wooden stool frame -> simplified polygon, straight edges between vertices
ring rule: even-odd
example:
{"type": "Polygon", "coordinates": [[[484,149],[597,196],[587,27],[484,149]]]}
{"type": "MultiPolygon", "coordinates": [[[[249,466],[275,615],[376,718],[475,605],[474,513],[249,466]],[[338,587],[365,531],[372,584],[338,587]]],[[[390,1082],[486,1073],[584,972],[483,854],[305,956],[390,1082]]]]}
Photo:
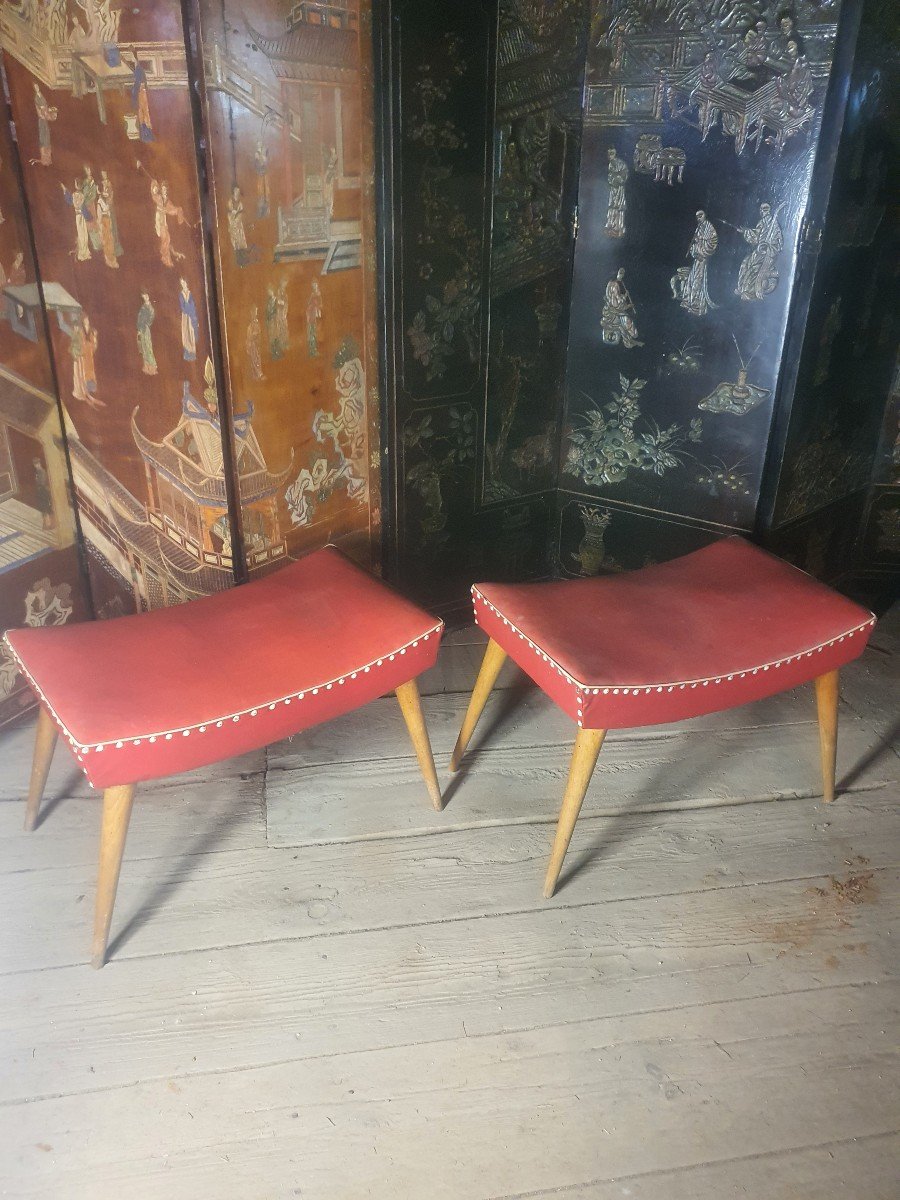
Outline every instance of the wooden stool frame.
{"type": "MultiPolygon", "coordinates": [[[[607,731],[599,729],[577,728],[572,758],[543,890],[545,899],[553,896],[573,831],[607,731]]],[[[831,803],[835,796],[835,782],[839,687],[839,670],[833,670],[814,679],[819,730],[824,802],[831,803]]],[[[490,638],[451,759],[450,770],[458,771],[463,756],[507,655],[494,640],[490,638]]]]}
{"type": "MultiPolygon", "coordinates": [[[[103,794],[98,881],[96,895],[91,964],[96,969],[104,965],[123,854],[136,788],[134,784],[106,787],[103,794]]],[[[438,812],[442,807],[442,797],[416,680],[412,679],[397,687],[395,691],[432,804],[438,812]]],[[[24,828],[31,832],[35,827],[58,735],[57,727],[42,706],[39,711],[24,828]]]]}

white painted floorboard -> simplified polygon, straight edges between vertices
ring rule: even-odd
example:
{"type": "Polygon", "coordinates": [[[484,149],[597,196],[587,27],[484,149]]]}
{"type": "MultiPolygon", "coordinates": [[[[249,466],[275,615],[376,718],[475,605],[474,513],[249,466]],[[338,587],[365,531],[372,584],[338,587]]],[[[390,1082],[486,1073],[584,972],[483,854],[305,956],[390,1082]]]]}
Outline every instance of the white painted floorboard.
{"type": "Polygon", "coordinates": [[[21,831],[32,729],[9,730],[0,741],[0,1193],[23,1200],[368,1200],[727,1200],[897,1200],[900,1195],[900,986],[897,951],[900,934],[900,612],[879,624],[870,651],[843,675],[839,768],[845,791],[831,807],[819,802],[817,735],[810,688],[690,723],[612,734],[604,747],[554,900],[541,900],[541,884],[570,754],[571,723],[507,667],[462,771],[451,785],[445,768],[483,647],[478,630],[454,632],[422,690],[448,806],[432,812],[393,697],[261,753],[140,790],[126,849],[107,967],[95,973],[88,964],[100,803],[60,751],[38,830],[21,831]]]}

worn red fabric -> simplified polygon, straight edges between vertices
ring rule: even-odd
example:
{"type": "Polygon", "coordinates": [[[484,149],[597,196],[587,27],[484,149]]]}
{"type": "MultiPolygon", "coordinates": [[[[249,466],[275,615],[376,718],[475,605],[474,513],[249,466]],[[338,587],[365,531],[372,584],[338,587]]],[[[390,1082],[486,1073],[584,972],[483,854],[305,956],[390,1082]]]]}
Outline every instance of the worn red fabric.
{"type": "Polygon", "coordinates": [[[476,621],[578,724],[586,728],[624,728],[667,722],[734,707],[793,687],[846,664],[863,652],[876,619],[871,613],[795,568],[738,537],[726,538],[676,560],[621,575],[537,584],[479,584],[472,588],[476,621]]]}
{"type": "Polygon", "coordinates": [[[9,630],[5,638],[27,678],[73,749],[90,783],[98,788],[141,781],[192,769],[257,748],[353,709],[411,679],[435,663],[443,624],[358,567],[330,546],[257,581],[185,605],[112,620],[59,627],[9,630]]]}

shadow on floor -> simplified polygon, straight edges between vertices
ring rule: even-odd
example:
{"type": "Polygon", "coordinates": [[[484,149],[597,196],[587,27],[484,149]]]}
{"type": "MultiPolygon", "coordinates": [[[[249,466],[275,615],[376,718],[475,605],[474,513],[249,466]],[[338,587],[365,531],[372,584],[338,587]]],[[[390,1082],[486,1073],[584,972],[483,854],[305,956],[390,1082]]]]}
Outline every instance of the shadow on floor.
{"type": "MultiPolygon", "coordinates": [[[[166,871],[154,884],[148,895],[133,897],[133,914],[109,943],[106,956],[107,961],[114,957],[128,942],[155,914],[156,910],[171,898],[188,880],[202,856],[213,853],[226,841],[231,830],[247,817],[247,797],[238,795],[229,810],[191,842],[183,845],[181,855],[161,870],[166,871]]],[[[259,777],[260,799],[264,795],[264,771],[259,777]]],[[[127,848],[123,868],[127,870],[127,848]]]]}
{"type": "Polygon", "coordinates": [[[465,781],[469,769],[476,765],[479,752],[488,748],[491,742],[498,739],[528,695],[535,691],[537,685],[527,676],[523,674],[511,686],[499,693],[503,698],[499,704],[494,706],[490,717],[483,720],[476,729],[459,769],[450,779],[443,791],[442,797],[443,801],[442,810],[446,809],[454,794],[465,781]]]}

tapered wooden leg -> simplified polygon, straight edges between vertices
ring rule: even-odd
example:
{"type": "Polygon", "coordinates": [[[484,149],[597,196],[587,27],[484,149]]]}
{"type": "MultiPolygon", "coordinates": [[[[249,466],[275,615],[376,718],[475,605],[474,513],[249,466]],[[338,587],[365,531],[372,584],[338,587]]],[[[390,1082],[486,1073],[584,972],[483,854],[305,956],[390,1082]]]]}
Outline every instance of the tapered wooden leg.
{"type": "Polygon", "coordinates": [[[58,736],[58,731],[50,716],[44,709],[40,707],[38,717],[32,767],[25,817],[25,831],[31,831],[35,827],[44,790],[58,736]]]}
{"type": "Polygon", "coordinates": [[[492,638],[488,643],[475,685],[450,762],[450,770],[455,773],[459,768],[461,760],[501,669],[507,657],[506,653],[492,638]]]}
{"type": "Polygon", "coordinates": [[[104,965],[111,921],[115,900],[122,858],[135,790],[135,784],[108,787],[104,792],[98,882],[97,886],[92,954],[92,966],[98,969],[104,965]]]}
{"type": "Polygon", "coordinates": [[[434,762],[432,750],[422,708],[417,684],[414,679],[396,688],[396,694],[415,750],[419,765],[427,786],[434,808],[439,812],[442,808],[442,798],[434,762]]]}
{"type": "Polygon", "coordinates": [[[578,816],[605,736],[605,730],[578,728],[565,792],[550,860],[545,879],[543,894],[546,899],[553,895],[578,816]]]}
{"type": "Polygon", "coordinates": [[[839,670],[834,670],[815,679],[815,688],[818,718],[823,782],[823,798],[826,803],[833,802],[835,795],[836,755],[837,741],[839,685],[839,670]]]}

